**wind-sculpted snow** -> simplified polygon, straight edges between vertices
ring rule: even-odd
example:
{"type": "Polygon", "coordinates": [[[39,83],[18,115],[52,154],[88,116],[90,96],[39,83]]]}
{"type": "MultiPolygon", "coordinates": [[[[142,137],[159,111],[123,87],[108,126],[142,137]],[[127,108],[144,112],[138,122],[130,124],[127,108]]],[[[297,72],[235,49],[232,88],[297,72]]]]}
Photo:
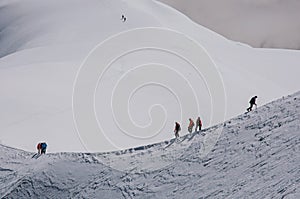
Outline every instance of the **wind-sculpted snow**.
{"type": "Polygon", "coordinates": [[[299,92],[270,103],[251,112],[243,114],[224,123],[198,132],[181,137],[176,141],[172,140],[150,145],[119,151],[104,153],[54,153],[44,155],[37,159],[30,158],[34,154],[0,145],[0,197],[5,198],[238,198],[299,198],[300,192],[300,95],[299,92]],[[212,152],[202,159],[198,154],[203,146],[203,135],[213,133],[217,128],[222,128],[223,132],[212,152]]]}

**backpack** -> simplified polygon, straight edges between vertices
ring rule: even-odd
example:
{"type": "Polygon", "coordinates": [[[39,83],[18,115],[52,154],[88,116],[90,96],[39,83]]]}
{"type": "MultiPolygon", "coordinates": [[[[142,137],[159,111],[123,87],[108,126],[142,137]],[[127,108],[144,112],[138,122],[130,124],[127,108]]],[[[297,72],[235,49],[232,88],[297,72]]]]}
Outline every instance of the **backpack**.
{"type": "Polygon", "coordinates": [[[258,97],[252,97],[250,101],[248,102],[251,104],[255,104],[256,102],[256,98],[258,97]]]}
{"type": "Polygon", "coordinates": [[[181,129],[180,124],[178,123],[176,123],[175,130],[180,131],[181,129]]]}
{"type": "Polygon", "coordinates": [[[45,143],[41,143],[41,147],[42,149],[46,149],[47,148],[47,144],[45,143]]]}

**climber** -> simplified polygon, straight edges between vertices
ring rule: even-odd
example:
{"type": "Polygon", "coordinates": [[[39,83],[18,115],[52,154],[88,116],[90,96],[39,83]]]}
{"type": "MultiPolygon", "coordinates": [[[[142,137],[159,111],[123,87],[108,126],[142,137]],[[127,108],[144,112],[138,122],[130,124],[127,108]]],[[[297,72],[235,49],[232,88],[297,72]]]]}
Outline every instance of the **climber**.
{"type": "Polygon", "coordinates": [[[121,19],[124,23],[127,19],[123,14],[121,17],[121,19]]]}
{"type": "Polygon", "coordinates": [[[198,129],[199,127],[199,132],[202,128],[202,122],[199,116],[196,121],[196,126],[195,130],[197,133],[198,129]]]}
{"type": "Polygon", "coordinates": [[[175,127],[174,131],[175,135],[175,138],[178,138],[179,136],[179,132],[181,129],[180,124],[177,122],[175,122],[175,127]]]}
{"type": "Polygon", "coordinates": [[[191,133],[195,124],[194,125],[194,121],[190,118],[189,119],[188,132],[191,133]]]}
{"type": "Polygon", "coordinates": [[[41,154],[41,143],[38,143],[37,147],[38,153],[39,154],[41,154]]]}
{"type": "Polygon", "coordinates": [[[257,105],[256,102],[257,96],[253,96],[255,97],[252,97],[250,101],[249,100],[250,106],[251,107],[247,108],[247,112],[248,112],[252,111],[253,105],[255,105],[257,109],[257,105]]]}
{"type": "Polygon", "coordinates": [[[41,145],[41,154],[45,154],[46,152],[47,144],[44,142],[40,143],[41,145]]]}

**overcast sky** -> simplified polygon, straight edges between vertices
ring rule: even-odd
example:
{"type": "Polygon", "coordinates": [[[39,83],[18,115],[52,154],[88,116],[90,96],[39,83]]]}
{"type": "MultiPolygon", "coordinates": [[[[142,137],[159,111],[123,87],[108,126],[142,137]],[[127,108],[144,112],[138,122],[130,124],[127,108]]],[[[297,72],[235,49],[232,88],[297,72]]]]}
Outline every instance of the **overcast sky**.
{"type": "Polygon", "coordinates": [[[169,5],[170,5],[188,16],[195,21],[224,36],[232,40],[243,42],[255,47],[279,48],[300,49],[300,0],[159,0],[169,5]]]}

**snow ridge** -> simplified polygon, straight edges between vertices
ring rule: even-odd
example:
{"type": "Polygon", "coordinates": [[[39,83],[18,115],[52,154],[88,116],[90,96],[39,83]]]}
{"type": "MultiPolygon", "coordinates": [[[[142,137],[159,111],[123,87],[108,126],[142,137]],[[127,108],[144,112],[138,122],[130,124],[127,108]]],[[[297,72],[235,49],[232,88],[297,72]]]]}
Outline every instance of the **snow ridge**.
{"type": "Polygon", "coordinates": [[[0,145],[0,194],[1,198],[96,198],[100,196],[105,198],[242,198],[247,196],[251,198],[300,198],[300,170],[299,166],[300,158],[300,92],[295,94],[285,97],[261,107],[249,113],[243,114],[224,123],[199,132],[181,137],[181,141],[171,144],[172,140],[152,145],[139,147],[132,149],[106,153],[59,153],[47,154],[37,159],[31,159],[32,153],[14,149],[0,145]],[[217,128],[223,128],[223,132],[217,144],[211,153],[204,158],[200,158],[197,153],[201,148],[204,135],[212,132],[217,128]]]}

